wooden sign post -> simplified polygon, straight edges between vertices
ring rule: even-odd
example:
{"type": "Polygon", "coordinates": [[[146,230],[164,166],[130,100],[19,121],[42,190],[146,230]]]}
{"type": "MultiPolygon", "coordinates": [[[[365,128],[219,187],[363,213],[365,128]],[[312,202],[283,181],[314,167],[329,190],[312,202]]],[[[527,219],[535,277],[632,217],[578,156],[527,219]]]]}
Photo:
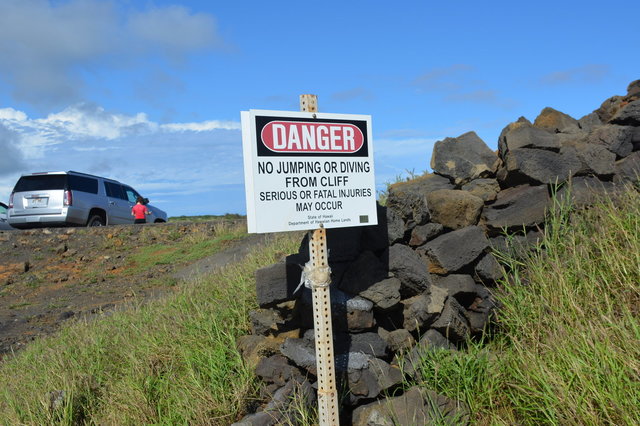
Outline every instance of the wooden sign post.
{"type": "MultiPolygon", "coordinates": [[[[335,374],[335,366],[333,342],[331,305],[330,294],[330,285],[331,281],[327,250],[326,230],[321,223],[319,228],[309,234],[310,270],[306,271],[311,285],[314,325],[316,363],[318,382],[318,418],[320,426],[330,426],[339,425],[339,412],[335,374]]],[[[313,95],[300,95],[300,105],[302,111],[311,112],[317,112],[317,97],[313,95]]]]}

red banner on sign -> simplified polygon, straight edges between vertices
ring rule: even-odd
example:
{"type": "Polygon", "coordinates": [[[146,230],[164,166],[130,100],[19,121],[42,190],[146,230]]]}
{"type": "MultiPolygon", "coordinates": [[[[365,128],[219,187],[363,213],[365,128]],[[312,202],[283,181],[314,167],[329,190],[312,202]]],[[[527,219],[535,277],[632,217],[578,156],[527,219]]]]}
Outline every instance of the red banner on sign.
{"type": "Polygon", "coordinates": [[[261,133],[261,139],[264,145],[273,152],[288,153],[354,153],[361,149],[364,144],[364,136],[361,130],[353,124],[345,123],[308,122],[292,121],[272,121],[265,125],[261,133]]]}

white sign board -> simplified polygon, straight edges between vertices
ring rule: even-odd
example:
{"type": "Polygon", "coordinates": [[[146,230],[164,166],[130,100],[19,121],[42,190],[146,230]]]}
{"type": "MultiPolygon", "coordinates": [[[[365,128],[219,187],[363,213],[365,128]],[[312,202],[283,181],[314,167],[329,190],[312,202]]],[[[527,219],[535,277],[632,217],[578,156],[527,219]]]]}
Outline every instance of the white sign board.
{"type": "Polygon", "coordinates": [[[252,110],[241,112],[248,230],[252,233],[259,233],[316,229],[321,224],[326,228],[350,227],[377,224],[376,200],[370,116],[300,112],[252,110]]]}

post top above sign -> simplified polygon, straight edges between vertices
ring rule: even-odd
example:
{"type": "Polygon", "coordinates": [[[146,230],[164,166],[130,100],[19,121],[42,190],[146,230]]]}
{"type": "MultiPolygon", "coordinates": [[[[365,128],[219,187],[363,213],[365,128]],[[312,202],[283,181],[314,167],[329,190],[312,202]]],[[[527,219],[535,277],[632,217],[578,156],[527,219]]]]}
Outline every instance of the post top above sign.
{"type": "Polygon", "coordinates": [[[316,95],[308,94],[300,95],[300,110],[304,112],[318,112],[318,104],[316,95]]]}
{"type": "Polygon", "coordinates": [[[359,226],[377,224],[377,213],[371,130],[371,116],[364,115],[262,110],[251,110],[241,112],[247,208],[247,217],[249,232],[273,232],[316,229],[321,224],[328,228],[359,226]]]}

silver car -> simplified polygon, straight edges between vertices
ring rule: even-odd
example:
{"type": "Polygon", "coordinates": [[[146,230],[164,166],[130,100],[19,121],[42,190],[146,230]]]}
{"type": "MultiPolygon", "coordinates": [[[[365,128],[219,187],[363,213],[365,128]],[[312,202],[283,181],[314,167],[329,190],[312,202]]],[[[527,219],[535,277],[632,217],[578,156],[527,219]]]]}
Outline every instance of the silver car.
{"type": "Polygon", "coordinates": [[[8,209],[7,205],[1,202],[0,203],[0,231],[5,230],[9,230],[13,229],[7,222],[7,213],[8,209]]]}
{"type": "MultiPolygon", "coordinates": [[[[10,196],[8,211],[8,223],[15,228],[28,228],[48,226],[100,226],[116,224],[131,224],[135,221],[130,211],[140,194],[130,186],[111,179],[72,171],[66,172],[47,172],[21,175],[10,196]]],[[[167,214],[156,207],[146,204],[151,213],[147,218],[147,222],[166,222],[167,214]]],[[[147,204],[149,199],[144,199],[147,204]]]]}

